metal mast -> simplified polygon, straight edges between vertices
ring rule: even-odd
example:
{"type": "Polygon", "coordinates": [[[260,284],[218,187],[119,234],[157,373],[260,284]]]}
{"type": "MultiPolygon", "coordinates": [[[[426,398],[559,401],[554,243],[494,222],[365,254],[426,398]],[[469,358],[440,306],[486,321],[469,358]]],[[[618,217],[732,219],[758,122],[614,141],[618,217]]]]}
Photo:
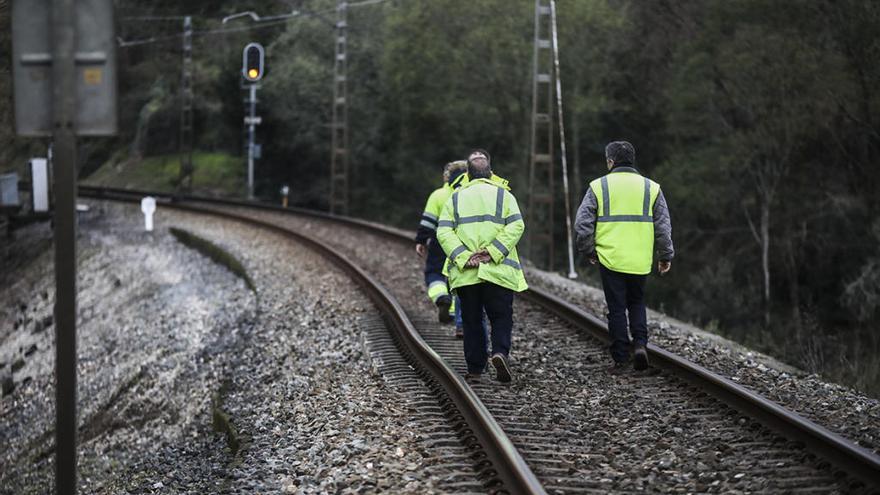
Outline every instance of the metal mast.
{"type": "Polygon", "coordinates": [[[533,85],[529,181],[528,220],[529,228],[528,249],[530,258],[541,268],[552,269],[554,260],[553,213],[554,208],[553,137],[552,111],[553,107],[553,86],[552,81],[553,65],[552,46],[550,38],[552,30],[550,0],[535,0],[535,17],[533,63],[533,85]]]}
{"type": "Polygon", "coordinates": [[[53,142],[54,153],[53,162],[55,205],[54,227],[56,298],[54,312],[56,331],[56,401],[55,448],[56,493],[76,493],[77,479],[77,358],[76,326],[77,321],[76,246],[77,228],[76,207],[77,185],[77,69],[75,60],[77,47],[76,4],[73,0],[52,0],[50,18],[52,61],[51,66],[53,142]]]}
{"type": "Polygon", "coordinates": [[[571,198],[569,192],[568,172],[565,135],[564,126],[562,92],[559,59],[559,50],[557,24],[556,5],[555,0],[550,0],[551,6],[552,31],[555,83],[557,103],[557,111],[560,136],[560,144],[563,186],[566,223],[567,248],[569,271],[568,278],[577,278],[577,274],[574,267],[573,244],[572,234],[573,226],[571,219],[571,198]]]}
{"type": "Polygon", "coordinates": [[[335,39],[335,45],[332,122],[331,126],[332,138],[331,170],[330,179],[330,212],[338,214],[347,215],[349,202],[349,157],[347,88],[347,1],[339,0],[337,7],[337,17],[335,39]]]}
{"type": "Polygon", "coordinates": [[[180,96],[181,100],[180,138],[179,147],[181,156],[179,186],[182,191],[190,191],[192,184],[193,165],[192,160],[193,134],[193,100],[194,96],[192,84],[192,25],[191,16],[185,16],[183,22],[183,52],[180,96]]]}

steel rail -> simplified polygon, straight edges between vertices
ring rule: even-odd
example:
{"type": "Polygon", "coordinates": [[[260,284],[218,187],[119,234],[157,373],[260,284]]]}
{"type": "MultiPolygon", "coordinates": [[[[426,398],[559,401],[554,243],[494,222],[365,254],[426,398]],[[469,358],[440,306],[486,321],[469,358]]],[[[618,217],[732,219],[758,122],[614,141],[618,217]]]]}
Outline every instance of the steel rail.
{"type": "MultiPolygon", "coordinates": [[[[819,457],[825,459],[842,471],[859,479],[870,487],[880,487],[880,456],[807,419],[800,415],[783,407],[752,391],[699,365],[655,345],[649,344],[647,348],[649,356],[654,364],[693,384],[727,405],[756,420],[785,437],[801,443],[819,457]]],[[[411,243],[414,235],[410,232],[363,220],[300,208],[287,208],[261,203],[190,196],[178,198],[188,201],[247,207],[301,215],[328,220],[367,230],[400,242],[411,243]]],[[[601,342],[610,342],[606,323],[573,304],[539,288],[530,288],[523,295],[601,342]]],[[[119,189],[104,189],[107,193],[148,195],[150,192],[119,189]]],[[[102,194],[95,188],[80,186],[80,194],[102,194]]]]}
{"type": "MultiPolygon", "coordinates": [[[[338,250],[308,235],[275,224],[230,212],[176,202],[166,196],[159,204],[163,206],[190,212],[215,216],[257,226],[294,239],[329,259],[353,278],[380,310],[386,321],[394,330],[398,340],[418,364],[441,385],[467,423],[473,438],[477,440],[491,463],[491,468],[479,471],[497,480],[485,487],[496,493],[527,494],[546,494],[544,488],[508,437],[482,402],[464,381],[423,339],[397,300],[382,284],[338,250]]],[[[117,190],[88,188],[79,191],[81,196],[105,200],[136,202],[145,191],[128,192],[117,190]]],[[[211,203],[222,205],[242,205],[247,203],[212,200],[211,203]]]]}

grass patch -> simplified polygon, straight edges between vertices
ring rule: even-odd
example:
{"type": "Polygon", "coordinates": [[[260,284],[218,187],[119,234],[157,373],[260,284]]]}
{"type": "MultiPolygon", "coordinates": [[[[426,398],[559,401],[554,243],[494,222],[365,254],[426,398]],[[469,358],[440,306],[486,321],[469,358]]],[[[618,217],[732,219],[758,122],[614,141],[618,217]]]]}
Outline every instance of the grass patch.
{"type": "Polygon", "coordinates": [[[241,442],[239,434],[229,415],[222,408],[222,390],[213,395],[212,400],[212,417],[213,427],[216,432],[225,434],[228,447],[233,455],[237,454],[241,446],[241,442]]]}
{"type": "MultiPolygon", "coordinates": [[[[180,170],[180,154],[161,155],[140,158],[127,156],[125,152],[119,152],[82,182],[87,185],[152,190],[160,192],[175,192],[180,170]]],[[[242,158],[223,153],[211,152],[194,152],[192,189],[195,194],[218,196],[244,196],[246,189],[246,167],[242,158]]]]}
{"type": "Polygon", "coordinates": [[[206,256],[215,262],[225,267],[231,272],[243,280],[250,290],[255,294],[258,294],[255,285],[243,265],[229,252],[208,240],[198,236],[192,233],[175,227],[170,227],[170,232],[177,240],[186,246],[197,251],[206,256]]]}

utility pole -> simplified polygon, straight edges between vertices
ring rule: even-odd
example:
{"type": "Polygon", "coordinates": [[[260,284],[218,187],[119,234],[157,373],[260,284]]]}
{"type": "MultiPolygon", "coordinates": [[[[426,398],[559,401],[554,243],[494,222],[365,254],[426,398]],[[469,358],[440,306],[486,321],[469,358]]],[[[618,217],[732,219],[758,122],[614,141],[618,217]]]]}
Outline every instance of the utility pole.
{"type": "Polygon", "coordinates": [[[552,270],[554,257],[554,224],[553,220],[554,200],[554,185],[553,160],[554,151],[552,114],[553,104],[553,86],[552,82],[553,64],[552,47],[550,36],[552,31],[551,18],[551,8],[549,0],[535,0],[533,64],[533,84],[529,179],[528,219],[529,227],[527,246],[530,258],[540,267],[552,270]]]}
{"type": "Polygon", "coordinates": [[[13,4],[12,29],[16,132],[19,136],[52,138],[54,210],[55,336],[55,416],[55,491],[59,494],[76,494],[77,382],[76,204],[77,188],[77,136],[112,136],[117,133],[116,76],[116,38],[114,32],[114,10],[112,0],[16,0],[13,4]]]}
{"type": "Polygon", "coordinates": [[[555,0],[550,0],[551,12],[554,68],[560,141],[561,162],[563,182],[564,204],[566,212],[566,228],[567,248],[569,271],[568,276],[571,280],[578,277],[574,267],[573,242],[572,235],[573,226],[571,220],[571,200],[569,189],[566,144],[564,127],[562,94],[561,79],[559,63],[559,50],[557,26],[556,4],[555,0]]]}
{"type": "Polygon", "coordinates": [[[183,54],[180,93],[181,102],[180,139],[179,146],[181,157],[179,184],[180,190],[190,192],[192,185],[193,164],[192,159],[193,135],[193,104],[194,94],[192,84],[192,23],[191,16],[185,16],[183,20],[183,43],[182,50],[183,54]]]}
{"type": "Polygon", "coordinates": [[[76,357],[76,321],[77,313],[76,290],[76,244],[77,148],[75,123],[77,106],[75,51],[77,47],[74,0],[53,0],[51,14],[52,54],[53,162],[55,202],[54,228],[55,232],[55,265],[56,291],[55,313],[56,331],[56,493],[76,493],[76,396],[77,380],[76,357]]]}
{"type": "Polygon", "coordinates": [[[339,0],[337,6],[337,17],[335,37],[332,122],[331,126],[332,143],[329,204],[331,213],[347,215],[349,203],[349,148],[348,125],[347,46],[347,1],[339,0]]]}

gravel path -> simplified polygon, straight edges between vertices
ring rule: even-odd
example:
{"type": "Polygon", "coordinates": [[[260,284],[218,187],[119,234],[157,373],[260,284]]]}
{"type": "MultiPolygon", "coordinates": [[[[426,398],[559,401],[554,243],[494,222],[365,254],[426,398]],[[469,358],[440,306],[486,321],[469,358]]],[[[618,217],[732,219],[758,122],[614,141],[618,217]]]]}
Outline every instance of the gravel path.
{"type": "MultiPolygon", "coordinates": [[[[80,490],[85,493],[442,493],[472,491],[472,486],[448,475],[448,459],[424,432],[424,421],[438,422],[436,417],[416,417],[410,394],[430,394],[427,388],[409,379],[405,390],[379,376],[363,343],[382,326],[373,307],[344,274],[310,251],[275,234],[229,222],[162,209],[157,213],[155,233],[140,233],[140,216],[136,207],[94,202],[80,224],[79,278],[81,321],[79,326],[80,490]],[[216,243],[240,260],[257,286],[257,297],[233,274],[175,241],[166,229],[175,226],[216,243]],[[225,427],[225,432],[214,431],[214,423],[225,427]]],[[[0,493],[44,493],[52,489],[52,330],[37,332],[41,340],[22,368],[13,374],[15,389],[0,400],[0,434],[4,444],[0,459],[0,493]]],[[[10,361],[44,315],[51,313],[51,251],[37,255],[32,264],[24,263],[12,278],[32,278],[3,292],[4,311],[23,321],[4,320],[3,359],[10,361]],[[49,292],[19,312],[5,301],[32,300],[42,287],[49,292]]]]}

